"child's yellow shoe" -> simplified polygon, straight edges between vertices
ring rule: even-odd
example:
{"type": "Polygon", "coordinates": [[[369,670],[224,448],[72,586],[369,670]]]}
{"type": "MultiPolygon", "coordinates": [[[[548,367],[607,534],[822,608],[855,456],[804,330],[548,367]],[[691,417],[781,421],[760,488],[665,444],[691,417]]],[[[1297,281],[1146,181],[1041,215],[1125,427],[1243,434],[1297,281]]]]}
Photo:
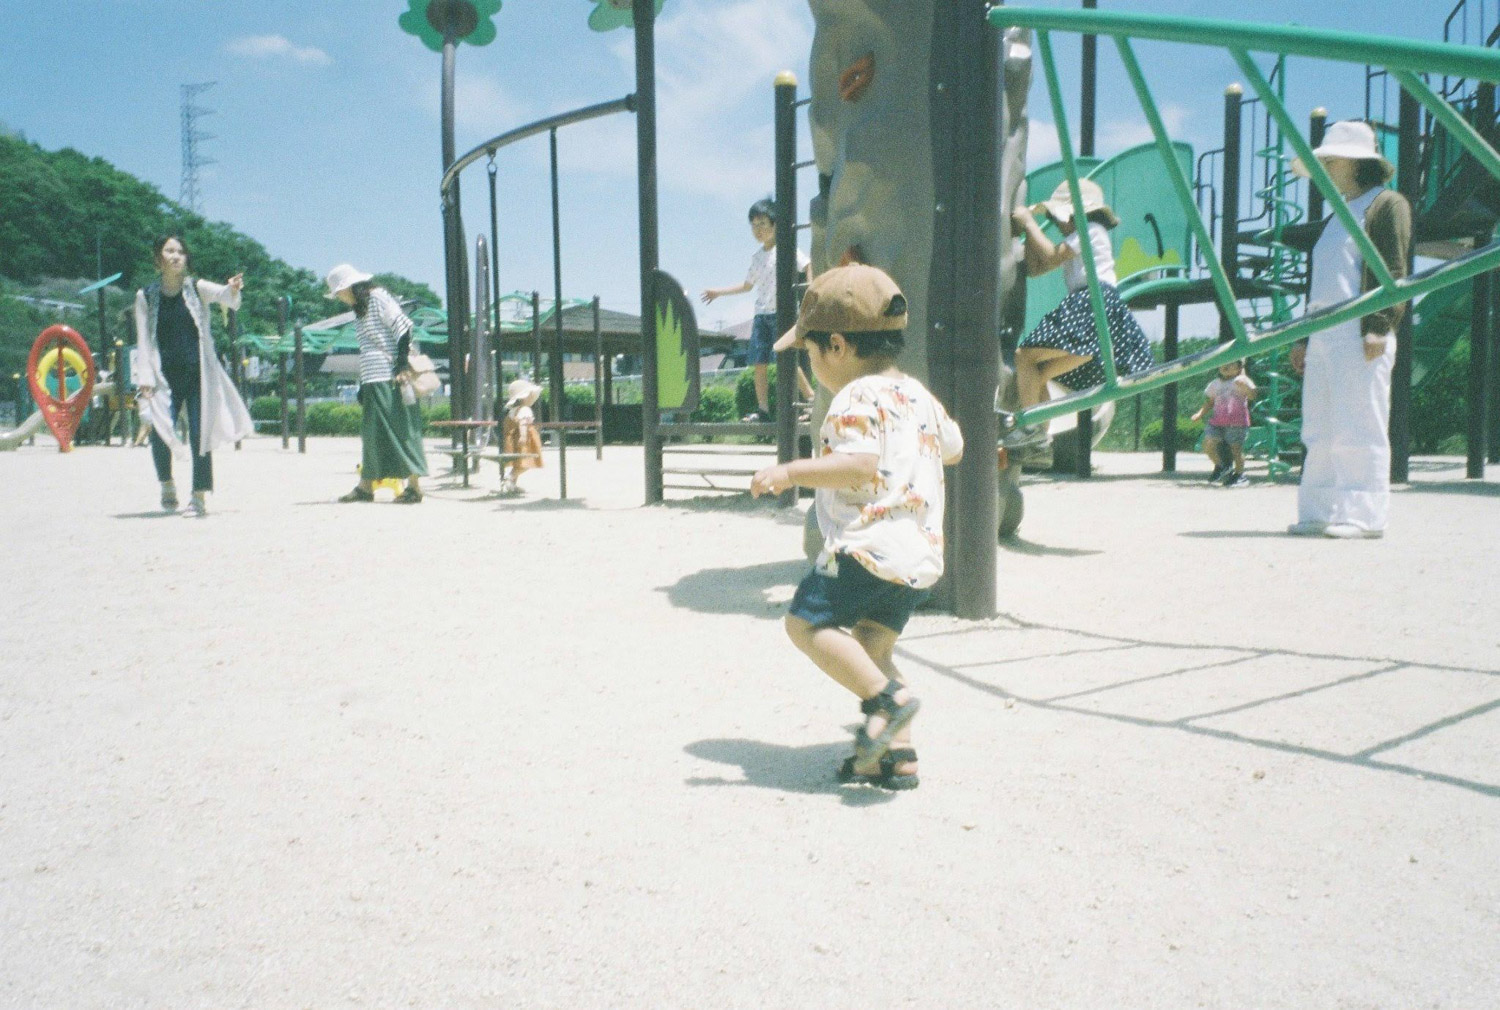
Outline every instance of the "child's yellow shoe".
{"type": "MultiPolygon", "coordinates": [[[[372,492],[384,489],[390,490],[393,495],[398,496],[402,493],[405,487],[405,481],[400,478],[387,478],[383,479],[372,481],[372,492]]],[[[362,474],[362,465],[356,465],[356,472],[362,474]]]]}

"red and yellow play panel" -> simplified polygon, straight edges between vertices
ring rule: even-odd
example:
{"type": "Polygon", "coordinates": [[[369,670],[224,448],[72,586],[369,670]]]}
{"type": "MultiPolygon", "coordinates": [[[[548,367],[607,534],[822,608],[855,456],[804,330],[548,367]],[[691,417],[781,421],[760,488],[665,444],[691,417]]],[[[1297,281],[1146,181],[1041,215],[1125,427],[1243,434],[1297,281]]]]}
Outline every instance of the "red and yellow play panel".
{"type": "Polygon", "coordinates": [[[86,341],[70,327],[58,324],[47,327],[36,339],[29,355],[26,372],[30,391],[46,423],[57,439],[61,453],[71,451],[73,437],[90,402],[95,378],[94,360],[86,341]]]}

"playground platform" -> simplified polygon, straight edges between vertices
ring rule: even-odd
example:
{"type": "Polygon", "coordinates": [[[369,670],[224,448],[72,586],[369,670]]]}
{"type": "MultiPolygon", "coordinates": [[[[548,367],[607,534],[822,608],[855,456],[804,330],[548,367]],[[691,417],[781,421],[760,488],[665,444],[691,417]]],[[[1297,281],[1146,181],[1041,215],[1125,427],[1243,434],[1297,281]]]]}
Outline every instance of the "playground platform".
{"type": "Polygon", "coordinates": [[[801,512],[720,496],[643,507],[640,449],[568,450],[569,502],[556,501],[557,458],[523,479],[528,498],[498,499],[492,464],[467,489],[438,478],[421,506],[333,504],[354,480],[357,441],[314,438],[301,456],[266,438],[217,455],[213,513],[203,520],[159,516],[148,450],[82,447],[62,456],[44,439],[0,457],[4,615],[0,649],[0,1007],[823,1008],[1478,1008],[1494,1006],[1500,933],[1500,633],[1494,594],[1500,481],[1463,481],[1460,458],[1417,458],[1384,541],[1289,539],[1294,486],[1206,487],[1201,458],[1166,478],[1156,456],[1097,454],[1093,481],[1027,477],[1025,539],[1000,549],[1000,617],[978,623],[919,613],[898,651],[925,709],[915,724],[924,784],[908,795],[835,785],[857,707],[787,643],[778,620],[801,573],[801,512]]]}

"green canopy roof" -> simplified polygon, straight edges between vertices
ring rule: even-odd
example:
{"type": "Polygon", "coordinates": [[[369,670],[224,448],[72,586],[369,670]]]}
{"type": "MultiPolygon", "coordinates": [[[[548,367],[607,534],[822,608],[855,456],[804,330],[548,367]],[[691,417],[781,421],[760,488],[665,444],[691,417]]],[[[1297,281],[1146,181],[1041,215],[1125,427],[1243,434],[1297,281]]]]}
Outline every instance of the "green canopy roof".
{"type": "MultiPolygon", "coordinates": [[[[359,351],[359,344],[356,323],[351,311],[303,326],[304,354],[346,353],[359,351]]],[[[445,343],[447,338],[447,317],[444,310],[431,307],[420,307],[408,313],[414,324],[417,341],[428,344],[445,343]]],[[[520,305],[524,312],[502,312],[501,330],[506,333],[530,333],[533,328],[530,294],[516,292],[501,296],[502,305],[520,305]]],[[[261,335],[245,335],[242,340],[246,350],[265,354],[292,353],[294,346],[294,335],[289,333],[283,337],[277,334],[261,335]]],[[[558,307],[549,301],[541,303],[539,310],[540,323],[545,328],[556,313],[558,307]]],[[[563,312],[591,304],[588,300],[564,299],[562,305],[563,312]]]]}

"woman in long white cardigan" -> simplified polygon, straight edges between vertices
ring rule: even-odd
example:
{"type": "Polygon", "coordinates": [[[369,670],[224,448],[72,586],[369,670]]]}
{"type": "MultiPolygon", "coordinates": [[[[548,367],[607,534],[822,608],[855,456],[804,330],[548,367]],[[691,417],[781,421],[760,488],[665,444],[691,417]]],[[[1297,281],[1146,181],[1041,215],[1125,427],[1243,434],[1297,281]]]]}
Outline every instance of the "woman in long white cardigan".
{"type": "Polygon", "coordinates": [[[237,310],[243,283],[242,275],[232,276],[224,286],[188,275],[189,253],[179,236],[158,238],[153,250],[160,277],[136,293],[135,314],[137,344],[132,361],[137,400],[150,423],[153,460],[161,486],[162,509],[175,512],[179,502],[172,474],[172,450],[191,451],[193,462],[193,492],[187,515],[202,516],[207,514],[206,495],[213,487],[212,450],[248,437],[254,431],[249,412],[215,353],[208,305],[215,302],[237,310]],[[185,446],[175,433],[175,420],[185,407],[188,413],[190,446],[185,446]]]}
{"type": "MultiPolygon", "coordinates": [[[[1302,400],[1302,438],[1306,451],[1298,497],[1298,521],[1287,529],[1293,535],[1359,539],[1383,537],[1388,520],[1390,451],[1388,428],[1396,328],[1405,304],[1387,308],[1314,334],[1305,346],[1292,349],[1292,366],[1305,372],[1302,400]]],[[[1361,121],[1345,121],[1332,124],[1314,152],[1395,279],[1407,275],[1412,229],[1411,205],[1400,193],[1383,187],[1395,170],[1377,151],[1373,129],[1361,121]]],[[[1336,217],[1328,221],[1313,251],[1308,311],[1351,300],[1377,284],[1354,238],[1336,217]]],[[[1306,176],[1306,168],[1298,160],[1293,169],[1306,176]]]]}

